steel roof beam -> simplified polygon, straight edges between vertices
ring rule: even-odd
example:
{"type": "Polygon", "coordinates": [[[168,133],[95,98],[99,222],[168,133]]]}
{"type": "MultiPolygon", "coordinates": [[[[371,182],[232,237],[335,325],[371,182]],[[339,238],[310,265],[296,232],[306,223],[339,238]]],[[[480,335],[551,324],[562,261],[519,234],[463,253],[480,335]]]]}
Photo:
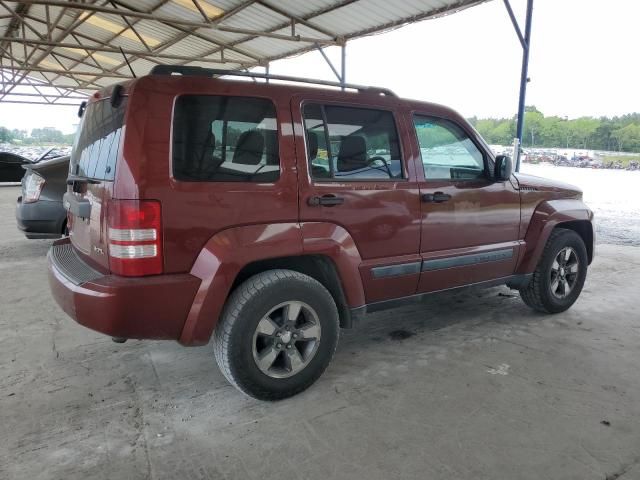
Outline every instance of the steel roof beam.
{"type": "MultiPolygon", "coordinates": [[[[290,12],[276,0],[245,0],[217,16],[208,17],[203,0],[191,0],[194,5],[187,5],[197,16],[159,14],[158,8],[170,0],[157,0],[146,8],[136,8],[137,2],[115,0],[21,0],[11,5],[44,5],[43,19],[35,17],[34,11],[20,15],[22,32],[19,39],[0,32],[0,45],[7,42],[13,53],[25,50],[25,60],[18,60],[20,67],[11,70],[18,85],[30,70],[37,72],[52,85],[58,77],[49,80],[49,74],[69,77],[78,89],[89,90],[103,82],[100,78],[130,78],[129,73],[124,71],[125,63],[108,62],[95,52],[107,52],[115,61],[120,51],[107,42],[103,42],[77,31],[84,20],[97,13],[100,17],[107,18],[111,15],[124,19],[125,23],[112,40],[126,30],[138,36],[141,51],[129,49],[123,53],[135,66],[135,60],[142,59],[156,63],[163,62],[184,64],[204,62],[215,64],[234,64],[241,69],[256,66],[267,67],[271,61],[331,45],[344,46],[347,40],[405,24],[439,16],[481,3],[487,0],[447,0],[444,6],[429,10],[426,6],[421,9],[416,8],[413,15],[347,33],[342,36],[330,31],[330,27],[317,26],[314,19],[331,12],[339,12],[347,6],[365,2],[361,0],[333,0],[330,5],[314,11],[310,7],[300,16],[290,12]],[[242,24],[232,27],[224,23],[251,5],[269,10],[284,20],[271,27],[256,27],[242,24]],[[252,51],[249,42],[262,38],[271,38],[295,43],[283,53],[263,55],[252,51]],[[168,27],[168,39],[157,45],[142,40],[137,23],[144,20],[151,25],[157,22],[168,27]],[[170,55],[161,52],[186,38],[199,39],[212,47],[193,55],[170,55]],[[59,64],[64,59],[72,60],[72,67],[48,68],[39,64],[48,55],[59,64]],[[237,33],[239,38],[227,41],[210,38],[206,31],[237,33]],[[296,35],[296,26],[308,28],[312,32],[304,36],[296,35]],[[66,12],[74,12],[70,24],[60,22],[66,12]],[[225,52],[235,51],[241,60],[225,58],[225,52]],[[66,39],[71,34],[78,44],[66,39]],[[72,52],[63,52],[61,48],[76,49],[72,52]],[[26,35],[33,34],[34,40],[25,39],[26,35]],[[79,11],[89,12],[82,15],[75,15],[79,11]],[[82,64],[91,67],[82,69],[82,64]],[[75,67],[83,70],[74,72],[75,67]],[[39,27],[46,24],[46,29],[39,27]]],[[[331,65],[335,75],[344,83],[345,79],[345,48],[341,50],[341,66],[331,65]]],[[[11,90],[15,87],[7,82],[3,88],[11,90]]],[[[14,18],[15,12],[7,11],[14,18]]],[[[12,57],[11,65],[17,60],[12,57]]],[[[0,0],[1,5],[8,0],[0,0]]]]}
{"type": "Polygon", "coordinates": [[[517,36],[521,44],[523,49],[529,48],[522,33],[518,22],[515,16],[509,0],[503,0],[504,3],[514,28],[517,36]]]}
{"type": "Polygon", "coordinates": [[[228,11],[224,13],[220,16],[213,19],[212,18],[212,22],[217,25],[221,23],[240,12],[250,6],[256,3],[257,0],[247,0],[228,11]]]}
{"type": "MultiPolygon", "coordinates": [[[[138,38],[147,49],[149,49],[148,45],[142,39],[138,32],[134,30],[133,25],[129,22],[125,20],[125,22],[130,30],[131,29],[138,38]]],[[[119,32],[112,35],[104,44],[110,43],[118,38],[127,28],[122,28],[119,32]]],[[[170,0],[162,0],[153,7],[150,12],[151,14],[157,9],[166,4],[170,0]]],[[[111,69],[106,71],[111,73],[118,70],[129,62],[121,62],[111,69]]],[[[95,81],[101,76],[95,76],[92,81],[77,82],[82,86],[87,86],[95,83],[95,81]]],[[[70,68],[74,68],[83,61],[76,60],[74,64],[70,68]]],[[[137,24],[140,20],[136,19],[132,24],[137,24]]],[[[92,55],[88,51],[86,58],[92,55]]],[[[89,15],[92,15],[96,12],[94,12],[89,15]]],[[[54,80],[58,78],[57,75],[54,80]]],[[[113,5],[113,2],[110,3],[113,5]]]]}
{"type": "Polygon", "coordinates": [[[127,75],[115,72],[104,72],[78,71],[74,71],[72,72],[68,70],[44,67],[24,66],[15,66],[10,68],[10,69],[29,72],[29,71],[51,73],[63,76],[69,76],[70,74],[82,76],[97,77],[101,77],[131,79],[131,77],[127,75]]]}
{"type": "MultiPolygon", "coordinates": [[[[209,38],[197,32],[198,27],[187,28],[176,25],[169,22],[161,22],[165,25],[181,32],[181,34],[177,35],[162,44],[155,47],[154,52],[161,51],[175,44],[176,42],[188,37],[193,36],[213,45],[217,48],[204,55],[215,53],[223,49],[229,49],[245,57],[252,59],[256,64],[260,62],[260,57],[252,53],[242,49],[235,47],[233,42],[226,42],[209,38]]],[[[251,1],[241,5],[245,9],[249,3],[254,3],[256,0],[251,1]]],[[[222,16],[229,18],[232,14],[238,12],[231,12],[222,16]]],[[[233,63],[245,64],[248,62],[234,61],[233,63]]],[[[139,11],[130,7],[130,11],[139,11]]],[[[120,6],[124,6],[120,2],[116,1],[120,6]]]]}
{"type": "Polygon", "coordinates": [[[203,9],[198,1],[199,0],[192,0],[192,2],[199,12],[203,18],[203,20],[207,22],[207,23],[211,23],[211,21],[209,17],[208,17],[206,13],[203,9]]]}
{"type": "MultiPolygon", "coordinates": [[[[354,3],[359,0],[342,0],[341,2],[312,13],[303,17],[299,17],[304,21],[308,21],[316,17],[339,9],[354,3]]],[[[261,59],[256,58],[256,63],[249,66],[264,66],[269,64],[269,62],[282,58],[282,56],[275,56],[261,59]]],[[[234,11],[230,11],[219,19],[232,15],[256,2],[258,0],[250,0],[238,6],[234,11]]],[[[229,42],[228,46],[236,47],[236,46],[258,38],[257,36],[250,36],[229,42]]],[[[267,30],[269,32],[274,32],[285,28],[289,25],[289,21],[278,25],[267,30]]],[[[307,52],[316,48],[316,44],[297,49],[295,53],[302,52],[307,52]]],[[[181,64],[189,63],[187,62],[182,62],[181,64]]],[[[338,43],[344,44],[344,41],[338,43]]]]}
{"type": "Polygon", "coordinates": [[[9,100],[3,99],[2,103],[21,104],[25,104],[48,105],[71,106],[78,107],[78,103],[63,103],[55,101],[51,102],[39,101],[29,101],[13,100],[9,100]]]}
{"type": "Polygon", "coordinates": [[[337,39],[325,39],[309,37],[297,35],[293,36],[233,27],[228,27],[210,22],[188,20],[132,10],[117,9],[90,4],[72,2],[60,0],[23,0],[22,3],[40,5],[45,5],[63,7],[70,9],[74,9],[109,15],[126,16],[132,18],[155,21],[172,25],[179,25],[188,27],[203,28],[207,28],[229,33],[258,36],[288,41],[299,42],[318,43],[328,45],[338,44],[337,39]]]}
{"type": "MultiPolygon", "coordinates": [[[[194,31],[197,29],[186,29],[174,25],[166,24],[168,26],[181,32],[183,32],[159,45],[154,48],[151,53],[156,54],[173,45],[177,42],[192,35],[202,39],[216,46],[212,52],[207,52],[204,57],[221,50],[227,46],[222,42],[216,42],[194,31]]],[[[231,49],[242,55],[252,58],[252,55],[240,49],[229,47],[231,49]]],[[[162,0],[151,9],[151,14],[157,9],[168,2],[168,0],[162,0]]],[[[125,66],[127,62],[122,62],[110,71],[116,71],[125,66]]],[[[186,63],[196,60],[194,58],[188,57],[184,60],[178,60],[186,63]]],[[[155,63],[159,63],[156,59],[150,56],[146,59],[155,63]]],[[[109,41],[113,41],[119,35],[114,35],[109,41]]],[[[127,60],[132,61],[141,57],[134,55],[135,58],[127,60]]],[[[133,22],[136,24],[142,19],[137,19],[133,22]]],[[[236,61],[237,64],[244,65],[243,62],[236,61]]],[[[221,63],[226,63],[221,59],[221,63]]],[[[83,83],[83,85],[87,85],[89,83],[83,83]]],[[[116,4],[119,2],[111,2],[116,4]]]]}
{"type": "MultiPolygon", "coordinates": [[[[88,95],[87,94],[80,96],[67,96],[58,94],[54,94],[42,93],[38,91],[38,93],[14,92],[8,94],[9,98],[14,96],[19,97],[36,97],[51,98],[49,99],[56,98],[62,98],[70,100],[85,100],[88,95]]],[[[80,94],[74,91],[74,95],[80,95],[80,94]]]]}
{"type": "MultiPolygon", "coordinates": [[[[139,33],[134,26],[128,19],[124,14],[119,15],[131,31],[135,34],[138,39],[147,50],[147,51],[151,52],[152,50],[144,39],[139,33]]],[[[109,2],[117,11],[119,7],[112,1],[109,2]]],[[[153,12],[160,7],[156,7],[151,11],[153,12]]]]}
{"type": "MultiPolygon", "coordinates": [[[[13,32],[18,28],[18,25],[24,25],[23,17],[28,13],[29,6],[21,4],[18,4],[15,11],[8,5],[2,0],[0,0],[0,5],[10,14],[8,18],[12,18],[12,20],[9,24],[3,35],[9,38],[13,32]]],[[[38,31],[29,27],[36,35],[40,36],[38,31]]],[[[4,47],[5,43],[0,41],[0,47],[4,47]]]]}
{"type": "MultiPolygon", "coordinates": [[[[50,84],[44,83],[46,84],[36,84],[42,88],[52,88],[68,90],[77,91],[84,94],[84,93],[88,94],[93,89],[87,88],[80,89],[76,86],[72,85],[56,85],[50,84]],[[82,91],[87,89],[87,92],[82,91]]],[[[28,87],[33,86],[22,82],[19,83],[5,80],[3,83],[6,85],[13,85],[17,87],[21,87],[23,86],[28,87]]],[[[34,80],[41,81],[39,78],[34,80]]],[[[13,95],[13,93],[9,93],[8,95],[13,95]]],[[[34,79],[34,77],[25,77],[30,78],[34,79]]]]}
{"type": "MultiPolygon", "coordinates": [[[[52,32],[59,24],[67,10],[66,8],[61,8],[58,15],[51,25],[47,25],[47,34],[50,38],[52,32]]],[[[56,37],[56,41],[63,41],[69,33],[71,31],[75,28],[78,22],[76,17],[67,28],[66,27],[60,35],[56,37]]],[[[48,47],[45,53],[39,56],[33,63],[38,64],[52,51],[54,47],[48,47]]],[[[23,63],[27,65],[29,61],[36,51],[34,47],[23,63]]],[[[4,98],[6,94],[12,91],[14,87],[10,87],[8,91],[4,91],[4,95],[0,96],[0,102],[4,98]]],[[[20,81],[26,76],[28,75],[29,70],[25,70],[19,80],[20,81]]],[[[71,76],[70,79],[80,83],[71,76]]],[[[93,16],[93,13],[88,14],[93,16]]],[[[66,75],[68,75],[67,71],[66,75]]]]}
{"type": "MultiPolygon", "coordinates": [[[[61,69],[67,72],[65,76],[69,76],[70,70],[63,65],[57,57],[58,56],[74,61],[78,59],[62,54],[52,52],[51,55],[57,62],[61,67],[61,69]]],[[[10,51],[4,50],[4,54],[11,60],[16,62],[26,69],[23,71],[28,71],[31,67],[22,60],[16,57],[10,51]]],[[[85,62],[80,62],[84,65],[89,66],[93,68],[99,68],[103,71],[102,67],[95,67],[85,62]]],[[[90,84],[95,86],[97,88],[101,88],[101,86],[92,82],[90,84]]],[[[27,78],[28,73],[24,75],[23,74],[23,78],[27,78]]],[[[35,49],[40,50],[40,47],[31,47],[35,49]]],[[[8,45],[12,45],[11,43],[8,45]]]]}
{"type": "Polygon", "coordinates": [[[516,132],[516,139],[514,139],[515,171],[519,171],[521,162],[521,149],[525,115],[526,88],[529,81],[528,74],[529,55],[530,49],[532,16],[533,10],[533,0],[527,0],[525,23],[525,33],[523,35],[518,21],[515,16],[509,0],[503,0],[504,4],[517,36],[521,44],[523,53],[522,60],[520,86],[518,105],[516,132]]]}
{"type": "MultiPolygon", "coordinates": [[[[101,45],[89,45],[77,43],[63,42],[56,43],[51,41],[45,40],[27,39],[15,37],[0,37],[0,42],[3,41],[29,45],[50,46],[94,52],[115,53],[121,55],[120,49],[101,45]]],[[[197,58],[178,55],[165,54],[161,52],[123,49],[125,54],[135,56],[142,58],[151,58],[173,60],[180,60],[217,63],[229,63],[218,59],[197,58]]],[[[75,32],[72,36],[79,36],[75,32]]]]}
{"type": "Polygon", "coordinates": [[[326,62],[329,66],[340,83],[344,83],[344,79],[334,66],[333,64],[324,51],[319,45],[316,45],[317,50],[319,51],[326,62]]]}
{"type": "Polygon", "coordinates": [[[289,19],[294,22],[298,23],[312,29],[330,38],[336,39],[338,36],[334,33],[327,30],[319,26],[317,26],[305,19],[288,13],[286,10],[282,9],[263,0],[257,0],[256,3],[272,11],[289,19]]]}

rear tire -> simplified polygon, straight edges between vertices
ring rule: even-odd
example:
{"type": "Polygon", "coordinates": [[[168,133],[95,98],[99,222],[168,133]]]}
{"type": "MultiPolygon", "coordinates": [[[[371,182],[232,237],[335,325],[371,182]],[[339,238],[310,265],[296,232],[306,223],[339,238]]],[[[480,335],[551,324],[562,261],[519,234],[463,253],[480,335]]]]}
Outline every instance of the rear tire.
{"type": "Polygon", "coordinates": [[[292,396],[306,389],[318,379],[328,365],[336,349],[339,332],[338,312],[332,296],[324,286],[309,276],[291,270],[277,269],[263,272],[249,278],[234,291],[228,300],[214,335],[214,351],[216,360],[222,372],[231,384],[247,395],[262,400],[277,400],[292,396]]]}
{"type": "Polygon", "coordinates": [[[580,294],[586,278],[588,262],[587,251],[583,240],[575,231],[561,228],[556,228],[551,234],[545,246],[542,256],[529,284],[519,290],[523,302],[535,310],[545,313],[559,313],[565,311],[572,306],[580,294]]]}

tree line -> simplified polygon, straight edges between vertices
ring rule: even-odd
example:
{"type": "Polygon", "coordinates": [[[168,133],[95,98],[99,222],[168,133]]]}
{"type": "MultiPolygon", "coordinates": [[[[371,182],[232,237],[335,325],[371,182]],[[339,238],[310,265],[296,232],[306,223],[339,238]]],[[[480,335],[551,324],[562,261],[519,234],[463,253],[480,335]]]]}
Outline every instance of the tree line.
{"type": "MultiPolygon", "coordinates": [[[[525,119],[523,135],[523,147],[553,147],[628,152],[640,152],[640,113],[634,113],[612,117],[583,117],[572,119],[555,116],[547,117],[534,106],[528,106],[525,110],[525,119]]],[[[64,134],[53,127],[36,128],[30,131],[15,129],[11,130],[0,126],[0,143],[13,143],[29,145],[51,143],[72,145],[75,134],[64,134]]],[[[509,118],[481,118],[473,117],[468,119],[489,144],[511,145],[516,134],[516,116],[509,118]]]]}
{"type": "Polygon", "coordinates": [[[14,129],[9,129],[5,127],[0,127],[0,143],[10,143],[26,145],[53,144],[66,144],[71,145],[76,134],[64,134],[60,131],[51,127],[38,128],[32,129],[30,133],[26,130],[14,129]]]}
{"type": "MultiPolygon", "coordinates": [[[[534,106],[528,106],[525,110],[525,118],[523,136],[523,147],[545,147],[568,148],[628,152],[640,152],[640,113],[634,113],[612,117],[582,117],[575,119],[569,119],[565,117],[551,116],[547,117],[534,106]]],[[[469,120],[489,144],[511,145],[516,134],[516,116],[512,118],[482,118],[473,117],[469,120]]]]}

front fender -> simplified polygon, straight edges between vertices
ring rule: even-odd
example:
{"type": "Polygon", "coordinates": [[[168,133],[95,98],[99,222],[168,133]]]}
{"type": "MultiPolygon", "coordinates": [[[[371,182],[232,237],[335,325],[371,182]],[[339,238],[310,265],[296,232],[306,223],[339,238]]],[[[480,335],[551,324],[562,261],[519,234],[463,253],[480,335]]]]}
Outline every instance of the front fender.
{"type": "Polygon", "coordinates": [[[559,199],[541,202],[535,210],[530,221],[525,237],[526,249],[517,269],[517,273],[533,273],[541,257],[546,243],[553,229],[563,223],[579,221],[590,223],[593,234],[593,213],[581,200],[573,199],[559,199]]]}

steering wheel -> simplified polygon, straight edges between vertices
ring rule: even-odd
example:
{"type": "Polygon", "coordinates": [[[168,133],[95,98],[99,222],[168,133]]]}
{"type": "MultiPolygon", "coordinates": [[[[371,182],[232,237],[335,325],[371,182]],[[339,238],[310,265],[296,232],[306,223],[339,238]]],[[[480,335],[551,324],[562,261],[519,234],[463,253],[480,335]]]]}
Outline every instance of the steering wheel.
{"type": "Polygon", "coordinates": [[[371,167],[371,164],[378,160],[383,162],[385,168],[389,176],[389,178],[393,178],[393,177],[388,161],[384,157],[380,156],[373,156],[368,159],[367,163],[369,167],[373,168],[380,169],[379,167],[371,167]]]}

